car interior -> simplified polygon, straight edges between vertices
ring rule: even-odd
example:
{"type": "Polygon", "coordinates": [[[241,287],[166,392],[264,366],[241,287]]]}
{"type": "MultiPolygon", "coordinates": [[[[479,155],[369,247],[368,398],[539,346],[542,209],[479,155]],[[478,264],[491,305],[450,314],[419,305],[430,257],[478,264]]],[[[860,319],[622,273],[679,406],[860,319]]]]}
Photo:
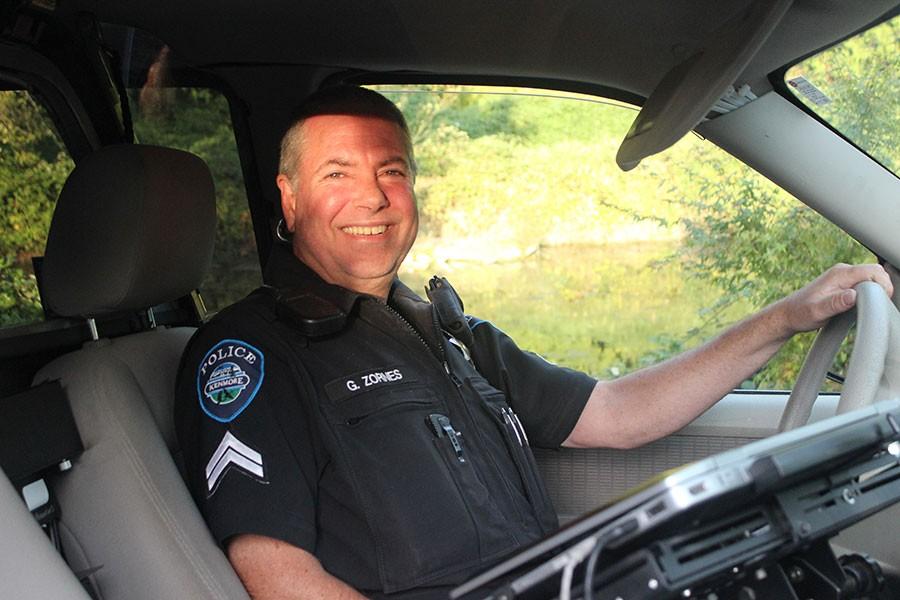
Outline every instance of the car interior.
{"type": "MultiPolygon", "coordinates": [[[[275,243],[280,210],[276,178],[279,140],[296,104],[317,89],[333,84],[494,86],[583,95],[634,107],[636,117],[610,157],[626,172],[691,135],[716,145],[793,196],[863,245],[900,286],[900,184],[896,164],[874,155],[820,116],[787,88],[784,74],[794,63],[900,16],[898,0],[856,3],[827,0],[626,1],[529,3],[378,0],[354,3],[206,1],[188,3],[93,0],[7,0],[0,4],[0,93],[25,93],[44,111],[63,145],[37,177],[57,177],[37,253],[18,253],[35,285],[39,318],[2,321],[0,341],[0,597],[24,599],[249,598],[209,531],[182,480],[180,454],[173,423],[174,383],[183,348],[193,333],[223,303],[206,291],[238,270],[253,270],[257,284],[228,296],[235,300],[263,281],[258,271],[275,243]],[[233,145],[234,156],[216,163],[146,135],[128,99],[152,102],[172,90],[189,88],[221,97],[222,146],[233,145]],[[243,216],[233,223],[222,198],[221,172],[241,183],[243,216]],[[234,255],[215,242],[225,226],[237,228],[245,243],[234,255]]],[[[534,454],[563,525],[611,502],[657,474],[828,417],[900,395],[899,293],[873,318],[862,314],[842,394],[820,392],[822,382],[850,322],[836,323],[822,335],[791,391],[736,390],[680,432],[637,449],[536,449],[534,454]]],[[[872,598],[900,598],[900,508],[895,504],[834,535],[830,543],[836,554],[860,554],[877,564],[884,589],[872,598]]],[[[3,125],[0,154],[20,151],[3,125]]],[[[18,188],[3,182],[4,204],[19,202],[18,188]]],[[[0,234],[13,241],[21,226],[7,219],[0,234]]],[[[171,118],[172,128],[192,128],[191,115],[171,118]]],[[[24,208],[24,220],[39,221],[38,208],[24,208]]],[[[794,261],[816,248],[797,247],[794,261]]]]}

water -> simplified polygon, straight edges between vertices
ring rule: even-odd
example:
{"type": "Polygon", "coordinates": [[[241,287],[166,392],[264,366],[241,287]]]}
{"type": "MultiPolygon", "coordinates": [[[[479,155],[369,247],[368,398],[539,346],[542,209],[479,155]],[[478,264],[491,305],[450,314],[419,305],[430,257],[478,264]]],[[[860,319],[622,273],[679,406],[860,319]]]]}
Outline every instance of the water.
{"type": "MultiPolygon", "coordinates": [[[[703,323],[698,311],[716,301],[717,291],[702,281],[687,279],[676,261],[660,262],[675,249],[674,242],[638,242],[606,245],[574,245],[545,247],[524,259],[493,263],[453,260],[402,270],[401,279],[414,290],[421,290],[432,274],[439,274],[448,278],[464,300],[466,312],[490,321],[510,335],[523,348],[537,352],[550,361],[606,378],[615,377],[679,350],[699,343],[702,339],[687,336],[687,332],[703,323]]],[[[730,317],[739,318],[745,307],[732,310],[730,317]]]]}

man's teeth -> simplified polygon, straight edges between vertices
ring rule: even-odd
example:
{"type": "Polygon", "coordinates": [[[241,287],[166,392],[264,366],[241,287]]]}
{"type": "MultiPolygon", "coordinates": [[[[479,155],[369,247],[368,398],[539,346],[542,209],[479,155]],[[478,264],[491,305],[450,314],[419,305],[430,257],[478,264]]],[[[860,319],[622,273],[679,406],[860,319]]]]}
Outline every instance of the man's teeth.
{"type": "Polygon", "coordinates": [[[344,227],[341,229],[346,233],[353,235],[376,235],[384,233],[387,229],[387,225],[379,225],[381,226],[367,227],[354,226],[344,227]]]}

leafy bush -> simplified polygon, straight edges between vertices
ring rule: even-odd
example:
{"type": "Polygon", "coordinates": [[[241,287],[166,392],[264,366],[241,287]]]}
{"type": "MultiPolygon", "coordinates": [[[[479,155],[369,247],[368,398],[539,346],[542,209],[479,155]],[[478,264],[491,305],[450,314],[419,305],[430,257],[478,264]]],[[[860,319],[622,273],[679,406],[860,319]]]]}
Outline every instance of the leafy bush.
{"type": "Polygon", "coordinates": [[[54,204],[65,180],[73,165],[55,131],[48,127],[50,120],[41,106],[27,92],[11,91],[0,94],[0,200],[0,320],[0,326],[9,326],[39,320],[42,313],[39,297],[30,258],[42,255],[54,204]]]}
{"type": "MultiPolygon", "coordinates": [[[[683,170],[673,176],[673,184],[669,193],[687,206],[687,213],[676,221],[686,233],[672,259],[679,261],[689,276],[710,283],[721,291],[720,298],[702,311],[703,324],[685,333],[689,337],[707,338],[731,321],[724,316],[727,308],[739,303],[760,308],[789,294],[836,263],[874,262],[874,256],[845,232],[742,164],[699,144],[694,150],[697,160],[685,162],[683,170]]],[[[787,388],[795,379],[812,335],[794,336],[753,380],[756,386],[763,388],[787,388]]],[[[845,350],[841,362],[847,360],[845,350]]]]}

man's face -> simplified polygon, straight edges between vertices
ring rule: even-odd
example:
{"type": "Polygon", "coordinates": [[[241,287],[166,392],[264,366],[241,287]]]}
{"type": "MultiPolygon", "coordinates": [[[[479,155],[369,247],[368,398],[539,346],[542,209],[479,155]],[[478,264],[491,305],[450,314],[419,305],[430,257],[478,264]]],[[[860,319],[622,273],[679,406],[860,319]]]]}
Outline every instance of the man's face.
{"type": "Polygon", "coordinates": [[[293,253],[327,281],[352,290],[385,298],[395,275],[417,235],[418,217],[413,187],[413,175],[400,127],[395,123],[378,118],[341,115],[322,115],[309,118],[302,125],[299,159],[293,181],[283,174],[277,177],[286,224],[293,235],[293,253]]]}

